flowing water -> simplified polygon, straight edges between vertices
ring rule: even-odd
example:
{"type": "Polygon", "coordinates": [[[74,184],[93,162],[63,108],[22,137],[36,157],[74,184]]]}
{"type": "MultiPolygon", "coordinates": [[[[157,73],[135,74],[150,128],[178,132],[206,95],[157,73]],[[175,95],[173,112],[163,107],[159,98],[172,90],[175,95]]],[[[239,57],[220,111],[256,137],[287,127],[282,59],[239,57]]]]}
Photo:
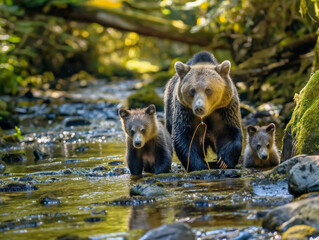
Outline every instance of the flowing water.
{"type": "MultiPolygon", "coordinates": [[[[129,176],[124,157],[125,149],[124,136],[117,114],[118,107],[133,90],[136,82],[131,81],[112,85],[98,82],[84,89],[76,89],[71,92],[38,92],[39,96],[47,95],[52,100],[44,102],[42,98],[33,100],[19,100],[16,107],[19,114],[24,141],[9,148],[2,148],[0,153],[23,153],[25,158],[6,164],[6,171],[0,175],[0,189],[11,183],[27,186],[29,191],[0,192],[0,239],[56,239],[67,234],[82,238],[97,239],[138,239],[148,230],[169,223],[178,221],[190,224],[199,239],[214,233],[221,233],[234,230],[245,231],[250,230],[262,239],[272,239],[277,233],[269,233],[261,228],[262,215],[269,209],[290,200],[290,196],[284,194],[280,196],[254,196],[242,194],[254,175],[250,174],[240,178],[226,178],[211,180],[178,179],[162,182],[164,188],[170,191],[168,195],[155,198],[149,201],[135,202],[130,201],[130,187],[142,180],[129,176]],[[36,160],[34,156],[35,148],[48,155],[41,160],[36,160]],[[80,126],[70,126],[70,120],[81,122],[80,126]],[[47,197],[51,197],[48,205],[42,202],[47,197]],[[87,120],[91,124],[83,124],[83,119],[87,120]]],[[[178,169],[180,165],[175,157],[174,169],[178,169]]],[[[263,174],[257,171],[253,174],[263,174]]]]}

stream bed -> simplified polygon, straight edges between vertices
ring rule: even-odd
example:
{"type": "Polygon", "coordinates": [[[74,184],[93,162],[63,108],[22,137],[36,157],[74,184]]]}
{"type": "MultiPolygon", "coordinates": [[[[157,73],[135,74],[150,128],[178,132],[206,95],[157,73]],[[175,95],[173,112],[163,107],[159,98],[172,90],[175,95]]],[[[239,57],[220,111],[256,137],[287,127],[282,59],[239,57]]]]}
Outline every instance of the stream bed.
{"type": "MultiPolygon", "coordinates": [[[[172,168],[173,173],[167,177],[159,178],[147,173],[141,178],[131,177],[125,163],[125,139],[117,113],[118,108],[124,104],[127,96],[133,92],[138,81],[130,81],[114,84],[106,84],[102,81],[97,81],[84,88],[78,88],[68,91],[36,91],[32,99],[21,98],[15,99],[4,97],[4,101],[15,101],[14,105],[20,122],[19,126],[24,138],[18,143],[0,148],[1,156],[9,156],[5,162],[6,168],[0,175],[0,239],[138,239],[149,230],[168,223],[179,222],[189,223],[197,239],[281,239],[280,234],[276,232],[270,232],[261,227],[263,216],[271,209],[291,201],[292,197],[282,186],[278,186],[279,190],[251,189],[251,180],[264,176],[265,170],[244,170],[240,168],[233,170],[213,170],[195,175],[183,173],[183,169],[175,156],[172,168]],[[169,194],[155,197],[138,197],[130,196],[130,189],[140,182],[147,184],[158,182],[169,194]]],[[[13,134],[16,130],[7,130],[4,134],[13,134]]],[[[158,113],[159,118],[163,118],[163,113],[158,113]]],[[[210,158],[215,158],[211,153],[210,158]]]]}

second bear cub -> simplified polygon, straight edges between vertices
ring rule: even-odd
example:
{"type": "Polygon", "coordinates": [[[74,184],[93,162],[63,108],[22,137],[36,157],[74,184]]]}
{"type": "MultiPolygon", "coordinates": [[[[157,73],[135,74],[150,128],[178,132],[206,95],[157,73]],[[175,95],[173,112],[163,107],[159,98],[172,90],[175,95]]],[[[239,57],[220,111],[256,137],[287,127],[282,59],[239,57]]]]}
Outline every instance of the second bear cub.
{"type": "Polygon", "coordinates": [[[247,128],[247,141],[245,150],[244,155],[244,160],[243,164],[245,168],[256,167],[264,167],[275,166],[279,164],[280,162],[277,148],[275,144],[275,130],[276,126],[272,123],[267,126],[260,127],[256,126],[249,125],[247,128]]]}
{"type": "Polygon", "coordinates": [[[123,130],[126,134],[126,157],[128,166],[132,175],[141,175],[143,169],[147,172],[155,173],[156,174],[169,172],[171,167],[172,157],[172,147],[171,138],[169,134],[162,124],[158,120],[156,116],[156,110],[155,105],[152,104],[146,108],[133,110],[119,109],[119,115],[121,118],[123,130]]]}

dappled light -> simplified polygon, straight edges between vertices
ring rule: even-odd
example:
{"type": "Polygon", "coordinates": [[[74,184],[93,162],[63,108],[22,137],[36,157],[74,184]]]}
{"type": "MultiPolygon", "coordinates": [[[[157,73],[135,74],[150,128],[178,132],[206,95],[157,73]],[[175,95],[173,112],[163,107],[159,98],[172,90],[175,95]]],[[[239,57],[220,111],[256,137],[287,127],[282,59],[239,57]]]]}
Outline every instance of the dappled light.
{"type": "Polygon", "coordinates": [[[319,0],[276,0],[272,1],[228,0],[0,0],[0,239],[169,239],[317,239],[319,235],[318,203],[319,139],[319,37],[319,0]]]}

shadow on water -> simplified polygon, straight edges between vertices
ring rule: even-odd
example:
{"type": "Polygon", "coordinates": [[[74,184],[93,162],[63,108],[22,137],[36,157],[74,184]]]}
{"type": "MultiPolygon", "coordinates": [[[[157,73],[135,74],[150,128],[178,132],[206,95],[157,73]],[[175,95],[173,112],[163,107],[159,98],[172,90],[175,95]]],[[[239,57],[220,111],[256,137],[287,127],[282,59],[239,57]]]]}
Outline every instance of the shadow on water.
{"type": "MultiPolygon", "coordinates": [[[[19,108],[20,112],[30,112],[19,116],[25,121],[21,124],[26,133],[24,141],[20,144],[9,149],[2,149],[0,153],[17,152],[26,154],[22,162],[7,163],[6,170],[0,177],[0,189],[11,184],[17,184],[36,187],[38,190],[9,192],[0,192],[0,239],[51,239],[68,234],[95,239],[105,239],[113,237],[125,237],[129,239],[137,239],[148,230],[159,226],[163,224],[177,221],[189,223],[195,229],[201,231],[231,227],[241,228],[261,225],[261,220],[258,216],[258,211],[266,211],[269,206],[254,203],[250,197],[242,194],[243,190],[249,183],[252,177],[242,178],[228,178],[212,180],[178,180],[163,182],[164,188],[168,189],[170,194],[142,204],[137,204],[130,202],[130,187],[140,180],[131,178],[124,162],[125,143],[119,120],[116,115],[118,105],[106,105],[98,101],[93,103],[79,102],[79,98],[83,98],[92,91],[86,90],[81,92],[74,92],[70,100],[57,103],[53,101],[40,108],[47,109],[39,118],[29,109],[40,105],[26,106],[24,102],[19,108]],[[88,115],[92,117],[86,119],[92,123],[87,126],[65,126],[65,119],[69,117],[84,117],[88,115]],[[62,116],[67,111],[71,115],[56,117],[52,120],[45,118],[43,125],[39,124],[40,118],[50,113],[52,109],[58,111],[57,115],[62,116]],[[46,155],[42,159],[36,159],[34,154],[35,148],[46,155]],[[43,203],[46,197],[50,198],[49,202],[43,203]],[[118,204],[117,199],[127,199],[118,204]],[[37,123],[42,127],[37,129],[37,123]]],[[[100,91],[97,95],[102,94],[103,89],[94,87],[100,91]]],[[[109,94],[109,88],[103,87],[109,94]]],[[[121,89],[128,89],[120,84],[121,89]]]]}

